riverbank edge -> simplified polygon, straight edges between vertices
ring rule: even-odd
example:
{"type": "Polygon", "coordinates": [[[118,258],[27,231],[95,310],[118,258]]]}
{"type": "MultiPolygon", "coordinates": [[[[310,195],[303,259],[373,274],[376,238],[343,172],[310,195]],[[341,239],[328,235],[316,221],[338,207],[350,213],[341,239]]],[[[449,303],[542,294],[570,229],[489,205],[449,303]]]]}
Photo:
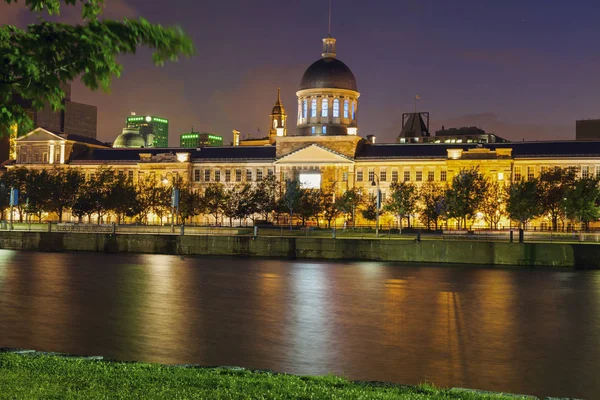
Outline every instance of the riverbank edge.
{"type": "MultiPolygon", "coordinates": [[[[189,368],[205,370],[222,370],[234,372],[239,371],[246,371],[250,373],[254,376],[261,375],[274,375],[287,377],[306,378],[316,378],[309,376],[303,376],[278,372],[270,370],[258,370],[232,366],[205,366],[197,364],[169,365],[154,363],[137,362],[106,359],[102,356],[85,356],[61,353],[39,351],[27,349],[4,348],[0,347],[0,361],[2,353],[7,353],[14,354],[25,357],[57,357],[67,360],[88,360],[93,362],[129,364],[135,364],[147,366],[150,368],[154,367],[189,368]]],[[[421,393],[427,390],[434,390],[440,393],[456,395],[459,399],[461,395],[465,395],[472,399],[510,399],[541,400],[537,397],[528,395],[488,391],[458,387],[446,388],[436,388],[429,384],[416,386],[377,381],[348,380],[349,384],[354,384],[360,387],[375,389],[393,388],[410,393],[421,393]]],[[[558,398],[550,397],[546,397],[545,400],[558,400],[558,398]]],[[[0,363],[0,370],[4,366],[0,363]]]]}
{"type": "Polygon", "coordinates": [[[80,251],[114,253],[143,253],[177,255],[264,257],[300,259],[395,262],[441,264],[473,264],[487,266],[550,267],[593,269],[600,269],[600,244],[562,243],[522,243],[445,240],[421,240],[355,239],[346,238],[340,239],[316,237],[274,237],[140,234],[119,234],[48,232],[2,231],[0,235],[0,249],[58,252],[80,251]]]}

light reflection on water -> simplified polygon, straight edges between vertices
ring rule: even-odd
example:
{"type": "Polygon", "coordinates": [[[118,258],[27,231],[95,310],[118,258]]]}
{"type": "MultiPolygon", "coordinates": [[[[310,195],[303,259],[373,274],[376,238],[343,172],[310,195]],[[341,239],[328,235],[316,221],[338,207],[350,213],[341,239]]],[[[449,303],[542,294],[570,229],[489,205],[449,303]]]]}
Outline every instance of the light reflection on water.
{"type": "Polygon", "coordinates": [[[595,380],[600,364],[600,271],[502,270],[452,267],[423,267],[368,263],[349,263],[220,258],[186,258],[156,255],[130,255],[25,253],[0,250],[0,347],[18,347],[81,354],[103,355],[109,358],[181,364],[234,365],[301,374],[341,374],[353,379],[380,380],[412,384],[428,381],[441,386],[460,386],[540,395],[600,398],[600,384],[595,380]]]}

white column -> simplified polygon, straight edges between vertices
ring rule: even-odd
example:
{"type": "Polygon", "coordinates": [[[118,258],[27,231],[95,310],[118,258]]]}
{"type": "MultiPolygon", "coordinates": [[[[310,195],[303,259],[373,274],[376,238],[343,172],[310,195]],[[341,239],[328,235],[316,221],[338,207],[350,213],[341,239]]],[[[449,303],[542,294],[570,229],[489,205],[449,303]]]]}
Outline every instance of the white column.
{"type": "Polygon", "coordinates": [[[50,143],[49,148],[49,164],[53,164],[54,162],[55,145],[54,143],[50,143]]]}
{"type": "Polygon", "coordinates": [[[65,160],[65,142],[61,143],[60,164],[64,164],[65,160]]]}

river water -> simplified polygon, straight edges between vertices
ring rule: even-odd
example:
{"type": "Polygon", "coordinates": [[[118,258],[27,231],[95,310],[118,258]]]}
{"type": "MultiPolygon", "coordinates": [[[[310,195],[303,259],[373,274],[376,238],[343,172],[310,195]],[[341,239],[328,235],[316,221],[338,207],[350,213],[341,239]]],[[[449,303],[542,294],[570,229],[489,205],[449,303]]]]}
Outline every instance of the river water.
{"type": "Polygon", "coordinates": [[[102,355],[107,358],[179,364],[227,365],[311,375],[334,373],[353,379],[387,381],[410,384],[430,382],[440,386],[455,386],[538,395],[600,399],[600,271],[529,270],[407,265],[361,262],[354,263],[227,258],[180,257],[161,255],[112,255],[92,253],[41,253],[0,250],[0,347],[14,347],[88,355],[102,355]]]}

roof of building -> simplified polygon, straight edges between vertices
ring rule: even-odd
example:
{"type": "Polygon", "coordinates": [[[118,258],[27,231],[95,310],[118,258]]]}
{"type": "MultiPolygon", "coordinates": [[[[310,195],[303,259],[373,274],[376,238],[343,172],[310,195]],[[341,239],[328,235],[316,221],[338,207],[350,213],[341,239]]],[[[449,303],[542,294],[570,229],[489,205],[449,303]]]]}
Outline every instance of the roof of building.
{"type": "Polygon", "coordinates": [[[91,149],[79,156],[73,159],[74,162],[99,161],[120,161],[124,162],[129,161],[134,162],[140,160],[140,153],[156,155],[161,154],[191,153],[190,158],[195,161],[212,160],[264,160],[266,161],[275,159],[275,146],[225,146],[223,147],[203,147],[198,149],[180,148],[115,148],[91,149]]]}
{"type": "MultiPolygon", "coordinates": [[[[140,153],[156,155],[161,154],[191,153],[190,159],[197,162],[206,161],[272,161],[276,159],[276,146],[223,146],[221,147],[205,147],[197,149],[177,148],[92,148],[71,160],[75,163],[96,161],[135,162],[140,160],[140,153]]],[[[531,142],[489,143],[482,147],[492,150],[499,148],[512,148],[512,158],[577,157],[600,157],[600,141],[557,141],[553,142],[531,142]]],[[[482,146],[478,144],[429,144],[367,144],[360,146],[355,156],[355,160],[398,159],[444,159],[448,157],[447,149],[457,148],[465,150],[474,149],[482,146]]]]}
{"type": "Polygon", "coordinates": [[[325,57],[314,62],[305,72],[301,80],[300,86],[299,90],[319,88],[345,89],[349,90],[358,91],[355,77],[351,70],[341,61],[333,57],[325,57]]]}
{"type": "MultiPolygon", "coordinates": [[[[493,143],[485,144],[484,147],[493,150],[497,148],[512,148],[512,158],[558,157],[596,157],[600,156],[600,141],[592,142],[570,141],[554,141],[552,142],[527,142],[493,143]]],[[[443,158],[447,157],[447,149],[452,148],[460,148],[464,150],[476,148],[481,145],[475,144],[438,144],[429,143],[425,144],[371,144],[363,146],[356,154],[356,159],[416,158],[443,158]]]]}
{"type": "Polygon", "coordinates": [[[73,134],[61,134],[59,135],[67,140],[69,140],[76,141],[81,143],[85,143],[99,146],[106,147],[108,146],[104,143],[93,138],[81,135],[73,134]]]}
{"type": "Polygon", "coordinates": [[[204,147],[196,155],[192,154],[192,159],[204,160],[208,159],[213,160],[225,160],[234,159],[238,160],[242,159],[255,160],[274,160],[276,157],[276,150],[275,146],[224,146],[222,147],[204,147]]]}

